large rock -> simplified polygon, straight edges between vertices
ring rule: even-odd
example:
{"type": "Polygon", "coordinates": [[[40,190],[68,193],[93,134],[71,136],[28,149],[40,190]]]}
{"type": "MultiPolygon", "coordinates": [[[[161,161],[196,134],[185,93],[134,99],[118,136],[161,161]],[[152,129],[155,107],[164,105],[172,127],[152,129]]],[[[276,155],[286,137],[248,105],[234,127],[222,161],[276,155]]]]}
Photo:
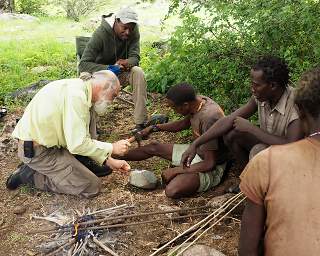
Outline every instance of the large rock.
{"type": "Polygon", "coordinates": [[[129,181],[130,184],[136,187],[142,188],[145,189],[154,189],[157,185],[157,178],[155,174],[153,172],[145,170],[134,170],[130,172],[129,181]]]}
{"type": "MultiPolygon", "coordinates": [[[[199,244],[195,244],[191,246],[188,249],[182,253],[182,256],[224,256],[226,255],[217,250],[206,245],[199,244]]],[[[173,253],[175,248],[178,248],[176,247],[169,251],[168,256],[172,256],[176,254],[171,254],[173,253]]],[[[181,249],[176,252],[179,252],[181,251],[190,243],[186,243],[181,249]]]]}
{"type": "Polygon", "coordinates": [[[0,13],[0,20],[21,20],[29,22],[38,21],[40,21],[40,19],[36,17],[26,14],[9,13],[0,13]]]}

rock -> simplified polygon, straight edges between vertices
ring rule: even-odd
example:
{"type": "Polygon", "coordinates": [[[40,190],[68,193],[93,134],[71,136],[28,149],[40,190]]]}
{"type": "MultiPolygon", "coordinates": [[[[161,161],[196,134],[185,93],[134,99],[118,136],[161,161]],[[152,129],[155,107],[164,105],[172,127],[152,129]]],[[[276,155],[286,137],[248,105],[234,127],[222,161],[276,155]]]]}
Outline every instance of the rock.
{"type": "Polygon", "coordinates": [[[23,206],[17,206],[13,209],[13,213],[19,215],[24,213],[25,211],[26,213],[26,207],[22,205],[23,206]]]}
{"type": "Polygon", "coordinates": [[[35,252],[28,250],[26,250],[26,254],[30,256],[34,256],[37,254],[35,252]]]}
{"type": "Polygon", "coordinates": [[[130,172],[129,181],[130,184],[137,187],[145,189],[152,189],[156,188],[157,184],[157,178],[155,174],[153,172],[145,170],[134,170],[130,172]]]}
{"type": "MultiPolygon", "coordinates": [[[[224,256],[226,255],[217,250],[206,245],[196,244],[194,244],[181,254],[183,256],[224,256]]],[[[187,247],[190,243],[186,243],[177,253],[182,250],[182,249],[187,247]]],[[[172,254],[176,247],[169,251],[168,256],[172,254]]],[[[173,255],[175,255],[174,253],[173,255]]]]}
{"type": "Polygon", "coordinates": [[[9,13],[0,13],[0,20],[21,20],[31,22],[36,21],[40,21],[40,19],[36,17],[26,14],[9,13]]]}
{"type": "Polygon", "coordinates": [[[33,68],[32,67],[31,72],[35,74],[39,74],[49,70],[51,68],[48,66],[38,66],[33,68]]]}
{"type": "Polygon", "coordinates": [[[220,207],[229,199],[233,196],[234,196],[234,194],[228,193],[226,194],[212,198],[207,204],[208,205],[209,205],[213,208],[215,209],[220,207]]]}

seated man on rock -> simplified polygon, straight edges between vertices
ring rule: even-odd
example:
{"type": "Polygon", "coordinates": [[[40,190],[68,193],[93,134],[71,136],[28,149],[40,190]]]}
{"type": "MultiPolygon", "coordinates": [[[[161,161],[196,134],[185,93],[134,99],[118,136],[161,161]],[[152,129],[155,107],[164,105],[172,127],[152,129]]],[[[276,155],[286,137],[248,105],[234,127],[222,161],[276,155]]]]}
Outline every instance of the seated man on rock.
{"type": "Polygon", "coordinates": [[[108,107],[119,93],[120,85],[117,77],[110,71],[100,71],[93,74],[92,78],[86,82],[80,79],[65,79],[52,82],[43,87],[34,97],[29,104],[14,130],[12,136],[18,139],[18,155],[23,164],[7,180],[6,185],[8,189],[14,189],[23,184],[29,184],[41,190],[90,197],[97,195],[101,187],[101,180],[96,176],[103,176],[110,173],[110,169],[126,171],[131,168],[126,161],[114,159],[111,154],[120,155],[126,153],[130,144],[127,140],[122,140],[112,144],[94,139],[95,115],[105,115],[108,107]],[[89,169],[82,163],[85,157],[93,160],[99,168],[89,169]]]}
{"type": "Polygon", "coordinates": [[[252,96],[246,104],[227,116],[214,123],[207,132],[195,140],[185,152],[182,157],[182,165],[189,166],[196,153],[197,148],[201,145],[211,140],[224,136],[224,140],[226,144],[238,161],[242,170],[251,158],[257,153],[271,145],[284,144],[296,141],[304,136],[301,127],[299,118],[297,108],[294,102],[294,91],[292,87],[288,86],[289,80],[289,73],[288,68],[284,61],[275,57],[262,57],[252,68],[250,73],[251,79],[251,86],[252,96]],[[250,122],[248,118],[252,117],[258,111],[259,127],[250,122]]]}
{"type": "MultiPolygon", "coordinates": [[[[165,192],[168,197],[173,198],[178,198],[191,195],[197,192],[201,192],[206,191],[220,183],[223,174],[226,166],[226,152],[222,140],[215,139],[210,141],[198,148],[196,157],[193,161],[189,169],[184,169],[180,166],[180,162],[182,154],[188,146],[188,144],[165,144],[157,142],[151,142],[150,144],[131,150],[121,158],[130,161],[140,161],[155,156],[161,157],[172,161],[172,164],[177,167],[167,169],[162,171],[162,178],[166,185],[165,192]]],[[[225,115],[219,105],[209,98],[204,96],[196,95],[194,88],[190,84],[182,83],[170,88],[166,95],[168,105],[173,109],[175,113],[183,115],[184,119],[163,124],[159,124],[148,127],[141,131],[142,135],[147,135],[152,132],[162,131],[173,132],[178,132],[187,129],[191,127],[194,137],[197,138],[202,134],[220,118],[225,115]]]]}
{"type": "Polygon", "coordinates": [[[143,70],[139,67],[140,53],[140,36],[138,22],[138,16],[136,12],[128,7],[124,7],[117,12],[102,17],[101,25],[96,29],[86,47],[81,58],[79,65],[80,77],[96,71],[109,69],[118,75],[121,85],[131,84],[133,88],[134,116],[134,121],[136,125],[135,129],[139,130],[143,129],[147,118],[147,110],[146,106],[147,98],[147,84],[143,70]]]}

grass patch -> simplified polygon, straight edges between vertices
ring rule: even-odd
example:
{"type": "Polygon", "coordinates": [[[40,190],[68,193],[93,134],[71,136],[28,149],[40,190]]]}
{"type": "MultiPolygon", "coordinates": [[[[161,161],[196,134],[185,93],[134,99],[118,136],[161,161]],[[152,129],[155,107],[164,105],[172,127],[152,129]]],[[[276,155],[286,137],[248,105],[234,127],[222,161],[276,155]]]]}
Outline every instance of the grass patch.
{"type": "Polygon", "coordinates": [[[68,77],[76,74],[76,64],[74,54],[74,48],[72,44],[68,43],[64,43],[63,45],[55,40],[47,40],[38,42],[30,41],[26,41],[22,44],[18,42],[0,42],[0,67],[1,71],[0,76],[0,97],[3,97],[7,93],[42,79],[53,80],[68,77]],[[37,66],[42,68],[37,70],[37,66]]]}
{"type": "Polygon", "coordinates": [[[8,241],[13,242],[11,243],[23,242],[27,242],[29,238],[28,237],[28,236],[18,233],[14,233],[16,232],[12,233],[8,236],[8,241]]]}

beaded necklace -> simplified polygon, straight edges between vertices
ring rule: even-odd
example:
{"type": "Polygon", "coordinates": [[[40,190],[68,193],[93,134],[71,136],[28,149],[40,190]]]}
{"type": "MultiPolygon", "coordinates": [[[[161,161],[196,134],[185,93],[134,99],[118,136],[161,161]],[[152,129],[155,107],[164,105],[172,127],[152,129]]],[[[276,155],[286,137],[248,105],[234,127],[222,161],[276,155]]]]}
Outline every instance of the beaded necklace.
{"type": "Polygon", "coordinates": [[[307,137],[312,137],[318,135],[320,135],[320,131],[318,131],[316,132],[311,134],[307,137]]]}

